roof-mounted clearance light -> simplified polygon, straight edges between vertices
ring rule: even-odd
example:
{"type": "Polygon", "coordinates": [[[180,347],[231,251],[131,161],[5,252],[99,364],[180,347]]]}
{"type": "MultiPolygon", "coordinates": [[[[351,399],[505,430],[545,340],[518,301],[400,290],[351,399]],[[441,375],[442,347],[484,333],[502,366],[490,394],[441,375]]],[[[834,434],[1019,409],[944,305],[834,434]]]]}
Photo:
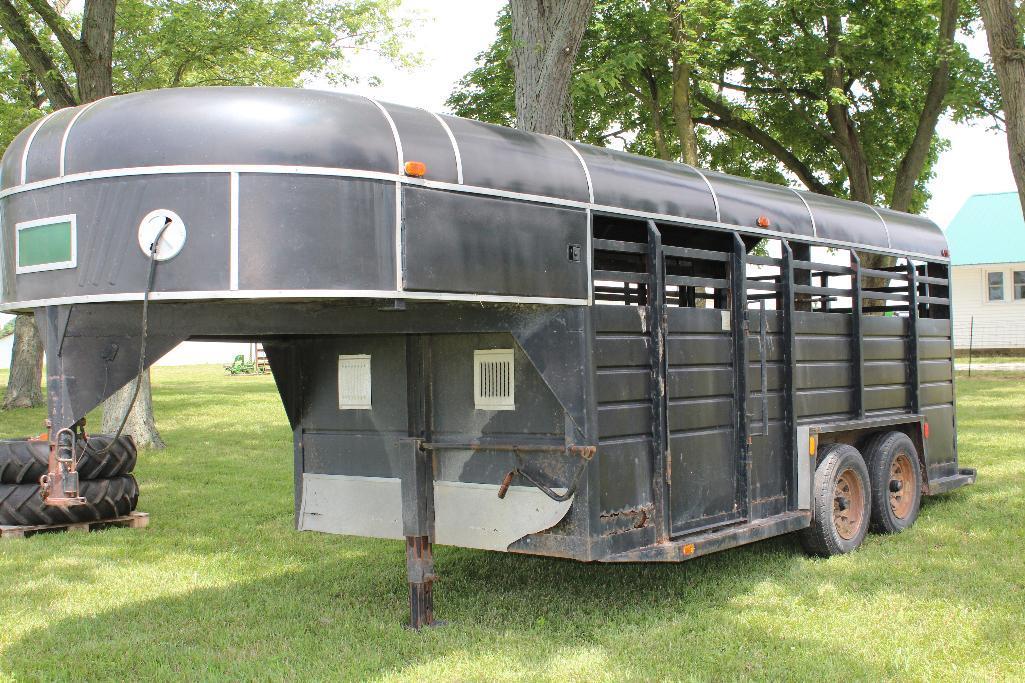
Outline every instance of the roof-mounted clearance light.
{"type": "Polygon", "coordinates": [[[762,228],[766,228],[770,227],[771,223],[770,219],[766,215],[762,215],[758,217],[756,222],[758,227],[762,228]]]}
{"type": "Polygon", "coordinates": [[[426,172],[426,166],[423,162],[415,161],[407,161],[404,166],[404,171],[407,176],[421,178],[425,176],[426,172]]]}

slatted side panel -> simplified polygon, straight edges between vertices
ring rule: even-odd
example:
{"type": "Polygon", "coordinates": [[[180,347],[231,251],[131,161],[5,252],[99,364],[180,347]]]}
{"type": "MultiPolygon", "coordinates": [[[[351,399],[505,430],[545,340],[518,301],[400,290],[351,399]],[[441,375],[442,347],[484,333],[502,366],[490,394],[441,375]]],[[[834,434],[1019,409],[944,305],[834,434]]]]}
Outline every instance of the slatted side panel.
{"type": "Polygon", "coordinates": [[[602,305],[593,307],[599,436],[599,456],[596,461],[600,470],[600,498],[601,518],[606,532],[619,530],[623,525],[631,526],[637,522],[637,517],[621,513],[651,506],[651,433],[652,425],[649,341],[644,325],[645,308],[637,306],[602,305]]]}
{"type": "Polygon", "coordinates": [[[798,422],[824,422],[833,419],[849,419],[854,407],[855,381],[852,369],[852,358],[851,315],[843,313],[794,312],[795,345],[795,409],[798,422]]]}
{"type": "Polygon", "coordinates": [[[669,307],[668,312],[668,331],[667,350],[669,367],[667,391],[672,459],[671,484],[672,532],[677,533],[722,522],[736,513],[737,452],[734,433],[735,416],[732,335],[729,323],[729,311],[718,309],[669,307]]]}
{"type": "Polygon", "coordinates": [[[909,364],[909,317],[866,315],[863,319],[865,370],[865,408],[867,416],[890,414],[897,412],[909,412],[911,404],[911,379],[908,372],[909,364]]]}
{"type": "Polygon", "coordinates": [[[919,354],[921,410],[930,427],[930,437],[927,445],[929,456],[929,479],[957,474],[954,393],[951,336],[951,323],[949,319],[920,319],[919,324],[919,354]]]}
{"type": "Polygon", "coordinates": [[[784,417],[785,387],[783,359],[784,341],[782,330],[782,314],[774,309],[765,311],[766,335],[761,334],[761,312],[752,307],[749,311],[750,331],[747,341],[748,367],[747,371],[749,430],[751,441],[751,498],[752,516],[764,516],[781,513],[786,509],[785,495],[791,467],[791,461],[784,417]],[[765,392],[763,397],[763,355],[764,359],[765,392]]]}

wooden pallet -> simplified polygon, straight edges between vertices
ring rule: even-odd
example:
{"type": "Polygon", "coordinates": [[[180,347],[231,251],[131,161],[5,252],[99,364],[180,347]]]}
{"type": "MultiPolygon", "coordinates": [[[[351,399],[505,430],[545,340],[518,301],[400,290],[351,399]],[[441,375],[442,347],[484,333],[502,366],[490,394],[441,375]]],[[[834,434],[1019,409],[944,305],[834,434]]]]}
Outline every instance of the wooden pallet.
{"type": "Polygon", "coordinates": [[[18,526],[6,526],[0,525],[0,540],[7,540],[25,538],[37,533],[63,531],[76,532],[86,532],[104,529],[111,527],[140,529],[147,527],[149,523],[149,513],[133,512],[128,515],[112,519],[89,522],[52,525],[18,526]]]}

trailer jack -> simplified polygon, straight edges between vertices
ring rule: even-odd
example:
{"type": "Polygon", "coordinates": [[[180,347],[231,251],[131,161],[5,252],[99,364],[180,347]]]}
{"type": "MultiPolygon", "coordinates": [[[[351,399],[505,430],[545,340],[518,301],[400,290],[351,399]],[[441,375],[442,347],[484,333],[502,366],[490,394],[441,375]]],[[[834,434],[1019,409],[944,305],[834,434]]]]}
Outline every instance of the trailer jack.
{"type": "MultiPolygon", "coordinates": [[[[73,428],[65,428],[58,431],[50,443],[48,472],[40,478],[41,494],[46,505],[58,507],[68,507],[85,504],[85,498],[80,496],[79,488],[78,461],[78,436],[73,428]]],[[[84,429],[84,420],[75,425],[79,430],[84,429]]]]}

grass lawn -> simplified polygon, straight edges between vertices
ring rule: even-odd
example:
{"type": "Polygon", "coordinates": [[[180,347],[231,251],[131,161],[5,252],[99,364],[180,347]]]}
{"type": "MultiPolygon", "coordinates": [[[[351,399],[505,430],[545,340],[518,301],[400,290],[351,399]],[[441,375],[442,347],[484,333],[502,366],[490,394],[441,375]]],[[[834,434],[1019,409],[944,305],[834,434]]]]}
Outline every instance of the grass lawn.
{"type": "MultiPolygon", "coordinates": [[[[794,538],[784,537],[677,565],[604,566],[444,547],[437,548],[436,606],[447,627],[416,634],[401,628],[407,613],[403,543],[295,532],[293,528],[291,435],[270,378],[226,378],[218,367],[160,368],[154,372],[155,408],[168,450],[143,454],[137,472],[142,490],[139,510],[152,513],[151,528],[82,534],[49,534],[0,544],[0,679],[318,679],[407,680],[577,679],[586,680],[789,678],[808,680],[914,680],[1017,679],[1025,677],[1025,562],[1021,539],[1025,523],[1025,373],[1000,373],[958,381],[961,464],[979,469],[979,484],[926,502],[916,527],[897,537],[873,536],[853,555],[826,560],[805,558],[794,538]]],[[[41,431],[42,409],[0,414],[0,436],[23,436],[41,431]]]]}

